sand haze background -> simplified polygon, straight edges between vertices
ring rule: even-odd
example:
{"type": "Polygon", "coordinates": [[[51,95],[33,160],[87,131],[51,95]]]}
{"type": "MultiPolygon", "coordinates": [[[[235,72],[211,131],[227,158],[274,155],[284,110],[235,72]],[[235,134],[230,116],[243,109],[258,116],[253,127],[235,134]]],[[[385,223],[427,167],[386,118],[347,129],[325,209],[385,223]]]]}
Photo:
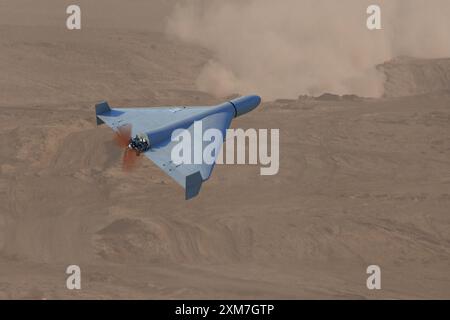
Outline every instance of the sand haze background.
{"type": "Polygon", "coordinates": [[[330,1],[322,0],[286,0],[282,1],[268,0],[223,1],[219,0],[179,1],[168,23],[168,32],[185,41],[205,47],[214,53],[214,57],[204,67],[197,79],[198,88],[221,96],[238,92],[258,92],[268,99],[283,97],[295,98],[301,93],[315,95],[327,92],[342,94],[352,93],[364,96],[382,96],[384,76],[376,71],[375,66],[400,55],[429,58],[450,56],[450,42],[447,37],[450,26],[450,3],[445,0],[432,1],[412,0],[379,1],[357,0],[330,1]],[[371,4],[381,5],[383,30],[369,31],[366,26],[366,9],[371,4]]]}
{"type": "Polygon", "coordinates": [[[383,3],[383,31],[371,33],[365,30],[365,3],[340,1],[342,8],[319,1],[282,1],[284,6],[268,1],[232,1],[199,3],[164,0],[78,0],[82,10],[82,31],[66,30],[66,8],[73,0],[0,0],[0,299],[159,298],[273,298],[381,298],[450,298],[450,229],[450,59],[396,58],[384,64],[384,60],[399,55],[438,57],[446,53],[448,29],[442,17],[448,5],[442,1],[405,2],[387,1],[383,3]],[[227,99],[220,94],[258,92],[265,98],[257,110],[232,122],[233,128],[280,128],[280,170],[276,176],[260,176],[260,166],[217,166],[197,198],[185,202],[183,189],[144,157],[135,172],[128,174],[121,170],[122,151],[113,145],[113,132],[106,126],[96,127],[94,104],[106,99],[113,106],[213,105],[227,99]],[[66,267],[77,263],[82,270],[82,291],[69,291],[66,287],[66,267]],[[371,263],[382,267],[382,291],[368,291],[366,269],[371,263]],[[373,99],[329,95],[296,99],[297,95],[337,91],[362,94],[383,91],[385,97],[373,99]],[[394,14],[407,16],[393,29],[386,25],[394,14]],[[377,63],[385,81],[381,83],[373,68],[377,63]],[[411,20],[417,24],[411,34],[406,23],[411,20]]]}

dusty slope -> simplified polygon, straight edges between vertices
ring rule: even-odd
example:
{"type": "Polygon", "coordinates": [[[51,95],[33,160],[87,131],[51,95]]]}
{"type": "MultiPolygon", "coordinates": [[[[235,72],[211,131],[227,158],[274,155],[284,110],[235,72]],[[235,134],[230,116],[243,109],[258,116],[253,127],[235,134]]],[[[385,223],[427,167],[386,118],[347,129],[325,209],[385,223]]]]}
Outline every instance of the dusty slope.
{"type": "MultiPolygon", "coordinates": [[[[208,60],[208,52],[169,40],[160,33],[162,21],[151,28],[135,30],[131,19],[119,29],[102,25],[101,13],[92,18],[99,23],[86,31],[69,35],[57,24],[59,12],[52,6],[36,15],[31,11],[23,23],[12,15],[0,25],[0,160],[0,298],[212,298],[320,298],[366,297],[371,298],[449,298],[450,224],[448,213],[450,202],[450,96],[445,93],[406,98],[345,101],[289,100],[265,103],[249,117],[238,119],[234,127],[281,128],[281,169],[276,177],[261,177],[257,166],[218,166],[198,199],[185,203],[180,189],[147,160],[132,176],[120,171],[120,153],[112,147],[110,130],[95,127],[92,104],[106,97],[112,104],[143,105],[213,103],[216,99],[195,90],[194,81],[202,64],[208,60]],[[65,290],[65,267],[70,264],[80,264],[83,274],[81,292],[65,290]],[[367,290],[365,268],[370,264],[379,264],[383,271],[383,290],[375,293],[367,290]]],[[[16,5],[1,3],[16,15],[25,14],[16,5]]]]}
{"type": "Polygon", "coordinates": [[[385,74],[386,78],[385,86],[385,97],[396,97],[409,96],[434,92],[446,91],[450,90],[450,58],[436,59],[418,59],[407,57],[399,57],[376,67],[377,69],[385,74]]]}

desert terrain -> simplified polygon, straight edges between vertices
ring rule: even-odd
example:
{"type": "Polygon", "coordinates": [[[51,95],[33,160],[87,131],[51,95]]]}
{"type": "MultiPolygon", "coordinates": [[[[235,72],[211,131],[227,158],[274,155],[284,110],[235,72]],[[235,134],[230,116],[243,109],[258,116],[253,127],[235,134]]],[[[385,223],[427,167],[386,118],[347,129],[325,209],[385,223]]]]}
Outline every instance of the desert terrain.
{"type": "Polygon", "coordinates": [[[96,127],[94,105],[103,99],[115,106],[208,105],[227,99],[198,89],[196,79],[213,54],[203,47],[181,41],[167,35],[165,24],[174,1],[79,1],[83,11],[83,29],[69,32],[65,27],[67,1],[0,1],[0,299],[107,299],[111,298],[164,299],[198,298],[357,299],[450,298],[450,59],[418,59],[401,57],[377,66],[385,77],[385,95],[380,98],[328,95],[302,96],[297,99],[265,99],[258,109],[232,123],[235,128],[280,128],[280,170],[276,176],[261,176],[257,165],[219,165],[196,199],[185,201],[183,190],[146,158],[132,174],[121,170],[121,151],[113,146],[111,130],[105,126],[96,127]],[[382,290],[369,291],[366,286],[366,267],[373,264],[380,265],[382,272],[382,290]],[[67,290],[65,268],[71,264],[80,265],[82,290],[67,290]]]}

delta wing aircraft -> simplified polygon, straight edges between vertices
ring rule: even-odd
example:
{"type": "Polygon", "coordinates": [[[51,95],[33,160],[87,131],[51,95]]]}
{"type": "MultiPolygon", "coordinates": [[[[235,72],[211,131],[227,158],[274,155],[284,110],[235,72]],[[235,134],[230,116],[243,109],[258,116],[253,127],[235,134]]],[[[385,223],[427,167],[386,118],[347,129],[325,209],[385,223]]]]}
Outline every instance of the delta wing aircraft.
{"type": "Polygon", "coordinates": [[[178,129],[185,129],[194,140],[191,144],[191,154],[195,154],[198,143],[195,139],[200,140],[200,147],[205,148],[205,141],[194,132],[195,124],[201,122],[202,130],[213,129],[219,130],[223,137],[219,143],[219,150],[225,138],[227,130],[230,126],[232,119],[252,111],[260,104],[261,98],[255,95],[251,95],[238,98],[215,106],[203,107],[192,106],[139,108],[112,108],[104,101],[95,106],[97,125],[105,124],[112,128],[116,134],[116,141],[118,145],[125,149],[123,159],[123,166],[126,171],[133,167],[138,156],[142,154],[151,160],[161,169],[185,189],[185,195],[186,201],[198,195],[203,182],[210,178],[218,153],[216,151],[212,163],[199,162],[195,161],[187,163],[175,163],[172,158],[172,150],[178,142],[173,140],[173,133],[178,129]]]}

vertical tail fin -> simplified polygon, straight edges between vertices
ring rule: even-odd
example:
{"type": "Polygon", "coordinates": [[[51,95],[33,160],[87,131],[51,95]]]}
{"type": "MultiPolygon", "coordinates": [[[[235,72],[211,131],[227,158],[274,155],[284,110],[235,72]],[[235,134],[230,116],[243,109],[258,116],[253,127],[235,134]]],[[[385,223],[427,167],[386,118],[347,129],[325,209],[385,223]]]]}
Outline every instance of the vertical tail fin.
{"type": "Polygon", "coordinates": [[[111,110],[108,103],[105,101],[103,101],[98,104],[97,103],[95,107],[96,115],[96,121],[97,125],[103,124],[104,122],[98,116],[103,114],[106,112],[111,111],[111,110]]]}
{"type": "Polygon", "coordinates": [[[198,195],[199,192],[203,181],[202,177],[199,171],[196,172],[188,176],[186,176],[185,195],[185,199],[188,200],[198,195]]]}

